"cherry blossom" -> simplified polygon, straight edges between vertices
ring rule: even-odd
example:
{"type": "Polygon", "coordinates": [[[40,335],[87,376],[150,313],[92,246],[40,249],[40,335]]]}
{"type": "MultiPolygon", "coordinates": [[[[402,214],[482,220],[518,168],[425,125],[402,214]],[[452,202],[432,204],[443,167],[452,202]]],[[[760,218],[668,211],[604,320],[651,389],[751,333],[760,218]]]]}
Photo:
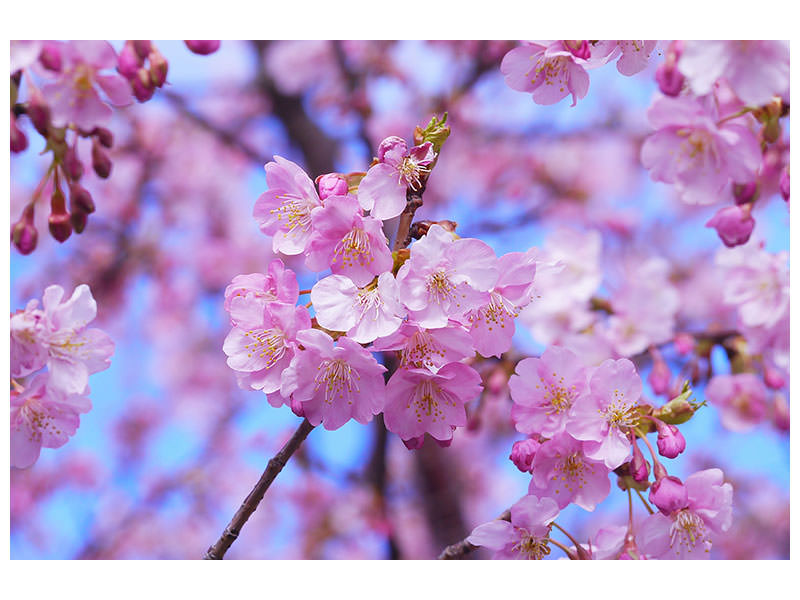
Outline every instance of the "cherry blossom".
{"type": "Polygon", "coordinates": [[[554,104],[571,93],[573,101],[572,106],[577,105],[577,100],[585,97],[589,86],[589,76],[584,67],[585,61],[577,57],[560,40],[547,43],[528,42],[512,50],[502,59],[501,70],[506,79],[506,83],[513,89],[531,93],[535,103],[545,105],[554,104]]]}
{"type": "Polygon", "coordinates": [[[552,522],[559,514],[558,505],[550,498],[538,498],[533,495],[527,495],[512,506],[510,521],[497,520],[481,525],[473,530],[467,541],[473,545],[486,547],[494,551],[493,559],[529,559],[539,560],[550,554],[548,539],[552,522]]]}
{"type": "Polygon", "coordinates": [[[765,418],[767,409],[766,405],[767,397],[766,390],[762,381],[752,373],[741,373],[732,375],[718,375],[712,378],[706,389],[706,396],[710,403],[720,408],[720,418],[723,425],[730,430],[740,432],[748,431],[757,425],[765,418]]]}

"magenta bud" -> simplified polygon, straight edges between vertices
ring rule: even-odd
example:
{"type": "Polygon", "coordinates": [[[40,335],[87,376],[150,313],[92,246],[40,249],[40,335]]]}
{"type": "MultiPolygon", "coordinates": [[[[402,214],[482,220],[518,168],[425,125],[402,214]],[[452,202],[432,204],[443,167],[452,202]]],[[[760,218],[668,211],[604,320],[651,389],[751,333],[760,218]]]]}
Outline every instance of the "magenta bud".
{"type": "Polygon", "coordinates": [[[70,223],[72,227],[76,234],[81,234],[85,228],[88,222],[88,216],[86,213],[79,211],[70,213],[70,223]]]}
{"type": "Polygon", "coordinates": [[[293,395],[290,398],[290,407],[293,413],[297,416],[303,418],[305,417],[304,408],[303,410],[302,402],[298,400],[297,401],[293,395]]]}
{"type": "Polygon", "coordinates": [[[337,173],[329,173],[318,177],[316,181],[319,191],[320,200],[325,200],[327,197],[337,195],[346,195],[348,192],[348,184],[346,179],[341,175],[337,173]]]}
{"type": "Polygon", "coordinates": [[[790,418],[789,405],[784,394],[776,394],[774,398],[773,409],[773,421],[776,428],[782,431],[790,432],[790,418]]]}
{"type": "Polygon", "coordinates": [[[529,473],[532,472],[534,458],[537,451],[541,444],[532,438],[516,441],[513,445],[509,458],[520,471],[529,473]]]}
{"type": "Polygon", "coordinates": [[[137,72],[136,76],[129,80],[134,94],[134,95],[139,102],[144,102],[150,99],[154,95],[155,89],[151,82],[149,71],[143,68],[137,72]]]}
{"type": "Polygon", "coordinates": [[[96,207],[90,194],[87,190],[78,184],[72,184],[70,187],[70,206],[72,213],[81,212],[88,215],[94,212],[96,207]]]}
{"type": "Polygon", "coordinates": [[[92,143],[92,166],[96,174],[100,177],[104,179],[109,177],[111,172],[112,163],[107,154],[103,151],[98,143],[92,143]]]}
{"type": "Polygon", "coordinates": [[[27,108],[27,113],[36,130],[44,137],[48,136],[50,120],[50,111],[49,107],[45,102],[40,92],[37,90],[31,92],[27,108]]]}
{"type": "Polygon", "coordinates": [[[152,43],[148,40],[133,40],[132,45],[138,57],[142,60],[148,57],[152,49],[152,43]]]}
{"type": "Polygon", "coordinates": [[[647,380],[656,395],[661,395],[666,394],[669,390],[671,378],[671,372],[668,366],[661,356],[660,352],[656,350],[652,353],[653,359],[653,366],[648,376],[647,380]]]}
{"type": "Polygon", "coordinates": [[[669,47],[666,53],[665,61],[660,65],[656,71],[656,80],[662,93],[668,96],[674,97],[679,95],[686,79],[678,69],[677,64],[683,49],[683,41],[674,41],[669,47]]]}
{"type": "Polygon", "coordinates": [[[44,41],[39,56],[40,63],[47,69],[54,72],[60,72],[62,68],[61,49],[61,43],[54,41],[44,41]]]}
{"type": "Polygon", "coordinates": [[[688,492],[681,480],[673,476],[665,476],[652,484],[650,488],[649,499],[659,510],[663,514],[667,516],[688,506],[688,492]]]}
{"type": "Polygon", "coordinates": [[[764,381],[767,386],[774,390],[782,389],[786,385],[786,381],[779,370],[766,364],[764,370],[764,381]]]}
{"type": "Polygon", "coordinates": [[[72,227],[69,213],[64,212],[62,213],[54,213],[49,216],[48,223],[50,232],[53,238],[62,243],[68,239],[72,232],[72,227]]]}
{"type": "Polygon", "coordinates": [[[15,116],[12,111],[10,119],[10,150],[15,153],[19,153],[25,150],[28,145],[28,141],[24,132],[17,127],[15,116]]]}
{"type": "Polygon", "coordinates": [[[424,442],[425,438],[425,434],[420,435],[420,436],[409,439],[404,439],[403,442],[407,449],[411,450],[415,450],[421,448],[424,442]]]}
{"type": "Polygon", "coordinates": [[[649,464],[643,455],[635,441],[632,445],[633,449],[633,457],[630,462],[630,474],[637,483],[641,483],[647,481],[649,476],[650,468],[649,464]]]}
{"type": "Polygon", "coordinates": [[[667,424],[657,418],[652,418],[657,430],[657,446],[660,454],[667,458],[675,458],[686,449],[686,440],[675,425],[667,424]]]}
{"type": "Polygon", "coordinates": [[[735,201],[737,205],[749,204],[755,199],[758,191],[758,187],[756,182],[751,182],[744,184],[733,184],[733,193],[735,201]]]}
{"type": "Polygon", "coordinates": [[[204,55],[212,54],[218,50],[220,46],[220,40],[194,40],[196,41],[185,40],[185,43],[188,49],[195,54],[204,55]]]}
{"type": "Polygon", "coordinates": [[[149,55],[150,67],[149,73],[151,82],[155,87],[162,87],[166,81],[168,66],[168,62],[158,50],[154,47],[149,55]]]}
{"type": "Polygon", "coordinates": [[[38,239],[38,233],[31,219],[27,219],[25,215],[12,227],[11,235],[11,239],[14,245],[22,255],[29,255],[36,247],[38,239]]]}
{"type": "Polygon", "coordinates": [[[139,56],[131,41],[127,41],[120,52],[118,58],[117,70],[124,77],[129,80],[133,80],[137,76],[138,70],[144,65],[143,58],[139,56]]]}
{"type": "Polygon", "coordinates": [[[68,178],[74,181],[78,181],[82,176],[84,171],[84,167],[77,154],[76,148],[73,146],[68,146],[64,156],[63,166],[68,178]]]}
{"type": "Polygon", "coordinates": [[[748,241],[755,225],[755,222],[751,215],[749,210],[745,210],[740,206],[729,206],[719,210],[706,224],[706,227],[715,228],[720,238],[727,247],[733,247],[744,244],[748,241]]]}
{"type": "Polygon", "coordinates": [[[790,196],[790,178],[789,167],[787,166],[782,172],[780,177],[779,186],[780,192],[783,198],[787,202],[789,202],[790,196]]]}
{"type": "Polygon", "coordinates": [[[92,130],[91,135],[97,138],[101,145],[109,149],[113,147],[113,134],[108,129],[100,127],[96,127],[92,130]]]}
{"type": "Polygon", "coordinates": [[[563,44],[566,50],[573,54],[575,57],[583,59],[589,59],[591,56],[591,48],[587,40],[564,40],[563,44]]]}

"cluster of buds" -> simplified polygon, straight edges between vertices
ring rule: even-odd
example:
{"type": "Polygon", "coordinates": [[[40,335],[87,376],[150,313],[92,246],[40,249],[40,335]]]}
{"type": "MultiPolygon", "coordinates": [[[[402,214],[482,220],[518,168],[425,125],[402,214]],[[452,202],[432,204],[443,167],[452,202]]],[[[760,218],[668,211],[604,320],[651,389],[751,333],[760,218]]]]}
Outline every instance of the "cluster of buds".
{"type": "Polygon", "coordinates": [[[163,86],[166,81],[168,66],[167,61],[159,51],[155,45],[148,40],[127,40],[119,55],[117,71],[129,81],[135,97],[140,102],[145,102],[153,96],[155,89],[163,86]]]}

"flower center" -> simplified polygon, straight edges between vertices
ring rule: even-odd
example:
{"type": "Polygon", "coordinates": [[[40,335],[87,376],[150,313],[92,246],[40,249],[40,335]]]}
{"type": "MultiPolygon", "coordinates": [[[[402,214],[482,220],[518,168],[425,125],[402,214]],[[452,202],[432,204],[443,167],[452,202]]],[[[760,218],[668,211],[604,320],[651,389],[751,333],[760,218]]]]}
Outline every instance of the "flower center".
{"type": "Polygon", "coordinates": [[[357,381],[360,377],[344,359],[325,359],[318,367],[318,372],[315,378],[315,391],[324,385],[325,391],[325,403],[332,404],[335,399],[343,399],[346,392],[348,400],[348,404],[352,404],[350,397],[351,394],[360,390],[357,381]]]}
{"type": "Polygon", "coordinates": [[[454,295],[455,286],[450,280],[444,270],[441,269],[429,275],[426,282],[426,289],[428,293],[429,300],[433,301],[439,304],[447,300],[451,300],[454,295]]]}
{"type": "Polygon", "coordinates": [[[564,91],[564,87],[567,79],[569,59],[560,55],[559,57],[538,57],[534,71],[534,75],[531,81],[535,85],[540,76],[543,76],[543,83],[547,85],[559,84],[559,91],[564,91]]]}
{"type": "Polygon", "coordinates": [[[401,357],[401,366],[406,366],[411,365],[417,368],[421,368],[424,366],[431,368],[435,366],[432,360],[433,355],[437,355],[444,358],[445,354],[443,349],[427,331],[421,330],[413,334],[407,341],[401,357]]]}
{"type": "Polygon", "coordinates": [[[550,549],[547,538],[541,538],[530,533],[523,529],[517,529],[521,535],[520,540],[512,547],[511,551],[520,553],[530,560],[540,560],[545,556],[550,554],[550,549]]]}
{"type": "Polygon", "coordinates": [[[307,232],[311,226],[311,208],[307,203],[301,202],[299,198],[295,196],[280,196],[286,199],[279,208],[270,211],[281,224],[281,228],[285,230],[291,237],[307,232]]]}
{"type": "MultiPolygon", "coordinates": [[[[691,552],[696,545],[711,541],[707,535],[705,524],[700,516],[687,509],[679,511],[670,529],[670,545],[678,554],[680,549],[675,546],[686,546],[687,552],[691,552]]],[[[704,551],[709,552],[708,547],[704,551]]]]}
{"type": "Polygon", "coordinates": [[[354,228],[346,234],[338,244],[334,247],[334,256],[331,263],[336,263],[340,257],[344,267],[353,266],[357,261],[363,264],[366,257],[366,262],[372,262],[373,258],[370,252],[370,241],[368,236],[364,230],[359,228],[354,228]]]}
{"type": "MultiPolygon", "coordinates": [[[[573,403],[577,390],[576,386],[573,384],[568,389],[565,385],[565,378],[562,376],[558,378],[558,383],[549,383],[540,377],[540,383],[544,388],[544,392],[542,404],[543,407],[550,407],[546,414],[560,414],[570,409],[573,403]]],[[[552,373],[554,379],[558,374],[552,373]]],[[[540,389],[539,384],[535,388],[540,389]]]]}
{"type": "Polygon", "coordinates": [[[75,68],[73,81],[76,89],[82,92],[86,92],[92,89],[93,85],[92,70],[88,65],[80,64],[75,68]]]}
{"type": "Polygon", "coordinates": [[[604,417],[609,427],[618,429],[630,427],[636,424],[638,420],[637,405],[625,402],[623,394],[618,390],[614,390],[615,399],[603,410],[598,410],[604,417]]]}
{"type": "Polygon", "coordinates": [[[269,369],[284,356],[286,348],[284,333],[277,329],[262,330],[253,330],[245,332],[245,336],[252,338],[252,343],[244,346],[248,352],[247,356],[251,357],[253,353],[258,353],[258,357],[266,359],[266,364],[264,368],[269,369]]]}
{"type": "Polygon", "coordinates": [[[413,403],[416,418],[418,422],[422,422],[423,417],[429,417],[433,423],[440,419],[444,420],[445,416],[440,406],[440,402],[455,407],[456,403],[453,397],[448,391],[441,388],[433,382],[429,380],[423,380],[418,384],[414,394],[406,408],[411,408],[413,403]]]}
{"type": "Polygon", "coordinates": [[[404,183],[414,191],[419,191],[421,188],[421,175],[424,173],[430,173],[430,168],[420,164],[417,159],[411,156],[407,156],[403,160],[398,169],[400,183],[404,183]]]}
{"type": "Polygon", "coordinates": [[[46,410],[41,406],[39,397],[32,397],[27,400],[24,405],[19,408],[19,418],[28,425],[30,436],[28,441],[37,442],[41,442],[44,434],[60,435],[62,432],[54,422],[54,417],[46,410]]]}

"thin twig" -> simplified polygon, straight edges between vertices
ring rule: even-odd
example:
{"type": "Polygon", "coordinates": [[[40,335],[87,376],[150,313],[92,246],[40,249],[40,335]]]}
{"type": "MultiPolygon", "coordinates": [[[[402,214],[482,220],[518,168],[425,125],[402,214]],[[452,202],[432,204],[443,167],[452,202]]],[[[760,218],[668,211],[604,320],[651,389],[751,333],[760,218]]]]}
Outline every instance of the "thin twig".
{"type": "Polygon", "coordinates": [[[211,560],[222,560],[227,551],[240,534],[242,528],[262,500],[267,490],[292,455],[299,447],[314,427],[305,418],[292,436],[281,449],[268,463],[266,468],[253,489],[248,495],[229,523],[216,543],[209,547],[203,559],[211,560]]]}

